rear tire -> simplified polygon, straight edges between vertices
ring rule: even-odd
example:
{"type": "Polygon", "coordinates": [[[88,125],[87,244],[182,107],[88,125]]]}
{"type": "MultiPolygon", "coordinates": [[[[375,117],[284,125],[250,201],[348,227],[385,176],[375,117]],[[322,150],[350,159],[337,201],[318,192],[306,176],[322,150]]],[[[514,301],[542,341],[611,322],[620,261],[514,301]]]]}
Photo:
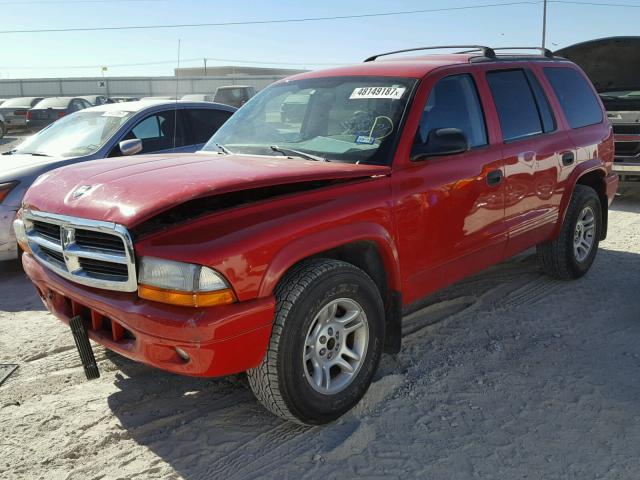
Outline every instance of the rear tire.
{"type": "Polygon", "coordinates": [[[5,135],[7,132],[7,126],[2,122],[0,122],[0,139],[2,139],[5,135]]]}
{"type": "Polygon", "coordinates": [[[601,236],[602,222],[602,207],[597,193],[589,186],[577,184],[575,188],[569,204],[560,234],[556,240],[546,242],[537,246],[537,255],[539,263],[546,274],[555,278],[565,280],[576,279],[582,276],[589,270],[596,256],[601,236]]]}
{"type": "Polygon", "coordinates": [[[268,350],[261,364],[247,372],[249,383],[256,397],[269,411],[287,420],[302,424],[317,425],[333,421],[351,409],[367,391],[379,363],[384,342],[385,322],[383,303],[376,285],[366,273],[353,265],[340,261],[325,259],[312,259],[301,263],[286,274],[276,289],[276,314],[268,350]]]}

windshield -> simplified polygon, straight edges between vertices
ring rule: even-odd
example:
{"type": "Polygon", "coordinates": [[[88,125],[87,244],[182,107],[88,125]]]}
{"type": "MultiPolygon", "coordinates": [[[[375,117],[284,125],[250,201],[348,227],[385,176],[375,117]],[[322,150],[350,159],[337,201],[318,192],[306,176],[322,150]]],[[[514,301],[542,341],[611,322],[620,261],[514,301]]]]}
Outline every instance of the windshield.
{"type": "Polygon", "coordinates": [[[34,135],[18,146],[13,153],[18,154],[32,154],[61,157],[70,157],[90,155],[97,151],[133,114],[132,112],[114,111],[81,111],[60,119],[47,128],[34,135]]]}
{"type": "Polygon", "coordinates": [[[230,152],[242,154],[303,156],[295,154],[294,150],[333,161],[383,164],[388,163],[389,152],[412,90],[416,83],[415,79],[388,77],[353,77],[340,77],[317,78],[279,83],[264,90],[254,97],[219,129],[203,149],[207,151],[220,151],[220,144],[230,152]]]}

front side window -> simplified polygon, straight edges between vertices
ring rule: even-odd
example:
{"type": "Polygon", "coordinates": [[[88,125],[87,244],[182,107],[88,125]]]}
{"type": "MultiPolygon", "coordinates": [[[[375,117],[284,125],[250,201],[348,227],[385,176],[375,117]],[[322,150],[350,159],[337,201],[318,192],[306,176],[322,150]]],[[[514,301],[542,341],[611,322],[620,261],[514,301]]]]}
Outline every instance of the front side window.
{"type": "Polygon", "coordinates": [[[281,82],[261,91],[227,121],[205,146],[204,150],[219,151],[218,143],[234,153],[279,156],[289,154],[295,157],[295,152],[282,150],[292,149],[333,161],[382,164],[390,163],[391,148],[412,91],[416,83],[415,79],[391,77],[347,77],[316,78],[281,82]]]}
{"type": "Polygon", "coordinates": [[[544,72],[552,87],[557,98],[560,103],[571,128],[577,128],[600,123],[603,119],[603,114],[599,103],[591,87],[583,76],[577,71],[571,68],[563,67],[546,67],[544,72]]]}
{"type": "Polygon", "coordinates": [[[108,141],[133,114],[129,112],[116,112],[83,111],[63,117],[44,130],[30,137],[17,147],[13,154],[35,154],[56,157],[71,157],[89,155],[94,153],[108,141]]]}
{"type": "Polygon", "coordinates": [[[497,111],[504,141],[510,141],[535,135],[543,132],[542,120],[532,91],[524,71],[520,70],[506,70],[502,71],[487,72],[487,79],[497,111]]]}
{"type": "Polygon", "coordinates": [[[420,121],[419,132],[419,137],[422,142],[426,143],[430,131],[443,128],[457,128],[464,132],[470,147],[475,147],[488,144],[484,117],[473,78],[467,74],[449,76],[437,81],[430,94],[420,121]]]}

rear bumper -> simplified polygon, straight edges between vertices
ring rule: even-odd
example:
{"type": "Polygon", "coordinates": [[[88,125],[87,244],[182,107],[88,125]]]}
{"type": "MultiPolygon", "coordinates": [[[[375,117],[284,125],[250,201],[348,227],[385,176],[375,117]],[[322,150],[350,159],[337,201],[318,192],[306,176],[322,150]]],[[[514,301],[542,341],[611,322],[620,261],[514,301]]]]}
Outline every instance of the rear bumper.
{"type": "Polygon", "coordinates": [[[26,127],[26,117],[24,116],[14,116],[10,117],[5,117],[5,122],[8,128],[16,128],[14,129],[22,128],[26,127]]]}
{"type": "Polygon", "coordinates": [[[140,299],[134,294],[100,290],[81,286],[65,280],[39,264],[31,254],[24,254],[23,266],[50,312],[67,324],[74,315],[82,316],[90,338],[101,345],[126,357],[174,373],[195,376],[215,377],[241,372],[258,365],[266,353],[275,309],[275,301],[272,297],[237,303],[227,306],[197,309],[165,305],[140,299]],[[186,361],[177,354],[176,347],[190,355],[186,361]]]}
{"type": "Polygon", "coordinates": [[[47,126],[52,123],[53,123],[54,120],[27,120],[26,123],[25,127],[29,129],[36,130],[41,129],[47,126]]]}

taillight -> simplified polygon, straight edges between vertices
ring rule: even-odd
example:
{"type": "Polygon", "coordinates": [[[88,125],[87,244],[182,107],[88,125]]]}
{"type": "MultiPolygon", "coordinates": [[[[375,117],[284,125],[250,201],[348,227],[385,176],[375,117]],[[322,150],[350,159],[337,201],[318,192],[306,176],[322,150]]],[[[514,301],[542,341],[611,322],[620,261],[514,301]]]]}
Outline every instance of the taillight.
{"type": "Polygon", "coordinates": [[[32,111],[28,111],[26,114],[26,119],[28,120],[32,120],[33,116],[32,111]]]}
{"type": "Polygon", "coordinates": [[[64,111],[60,111],[57,113],[57,117],[60,118],[64,117],[66,114],[66,112],[64,111]]]}
{"type": "Polygon", "coordinates": [[[0,203],[2,203],[6,198],[12,190],[14,188],[18,185],[19,182],[15,181],[12,182],[0,183],[0,203]]]}
{"type": "Polygon", "coordinates": [[[14,115],[19,116],[23,116],[27,115],[27,110],[15,110],[13,113],[14,115]]]}

